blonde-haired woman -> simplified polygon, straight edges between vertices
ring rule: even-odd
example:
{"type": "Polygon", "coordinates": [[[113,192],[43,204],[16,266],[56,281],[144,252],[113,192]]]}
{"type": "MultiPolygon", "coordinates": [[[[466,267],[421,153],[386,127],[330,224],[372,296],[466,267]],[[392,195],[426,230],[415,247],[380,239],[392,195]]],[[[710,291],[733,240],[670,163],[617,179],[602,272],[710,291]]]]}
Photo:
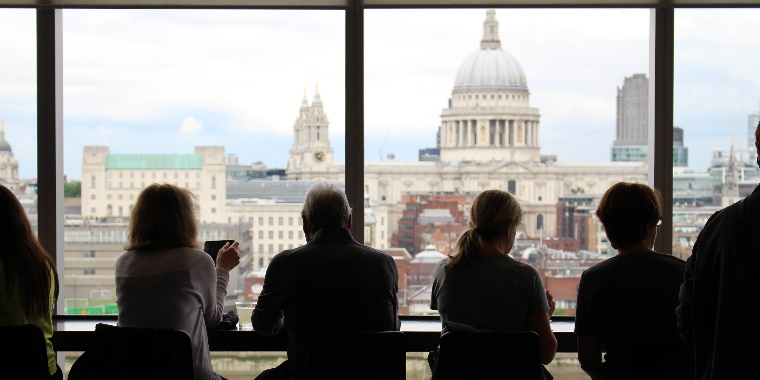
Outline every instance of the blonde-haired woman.
{"type": "Polygon", "coordinates": [[[550,316],[553,312],[554,304],[549,293],[545,291],[539,274],[533,267],[515,260],[508,255],[513,246],[517,228],[522,218],[521,206],[509,193],[498,190],[487,190],[478,195],[472,204],[468,228],[459,238],[450,257],[443,260],[436,266],[431,301],[431,309],[439,311],[443,326],[443,333],[449,332],[458,325],[465,325],[476,330],[498,332],[534,331],[538,334],[540,342],[540,359],[543,364],[548,364],[554,359],[557,343],[550,327],[550,316]]]}
{"type": "Polygon", "coordinates": [[[220,325],[230,271],[239,264],[238,242],[225,245],[219,252],[215,266],[211,257],[200,249],[197,241],[198,229],[192,194],[188,190],[169,184],[154,184],[141,191],[131,215],[127,251],[116,261],[116,289],[120,326],[166,328],[184,331],[191,337],[194,375],[195,380],[216,380],[220,378],[212,369],[208,348],[206,329],[220,325]]]}

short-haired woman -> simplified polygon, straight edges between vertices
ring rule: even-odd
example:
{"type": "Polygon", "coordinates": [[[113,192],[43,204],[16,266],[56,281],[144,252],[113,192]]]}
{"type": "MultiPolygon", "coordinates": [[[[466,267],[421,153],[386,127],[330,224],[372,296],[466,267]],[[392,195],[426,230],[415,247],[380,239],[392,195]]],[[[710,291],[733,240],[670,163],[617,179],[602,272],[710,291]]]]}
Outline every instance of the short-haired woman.
{"type": "Polygon", "coordinates": [[[653,250],[657,229],[662,217],[662,207],[659,193],[644,184],[619,182],[608,189],[600,200],[596,214],[604,227],[611,246],[619,251],[617,255],[586,270],[581,278],[578,290],[576,322],[575,328],[578,344],[578,355],[582,368],[594,379],[615,379],[621,376],[621,361],[627,347],[634,339],[649,338],[677,338],[675,307],[679,304],[678,293],[683,277],[685,262],[675,257],[658,253],[653,250]],[[602,348],[607,352],[602,365],[602,348]]]}
{"type": "Polygon", "coordinates": [[[457,241],[452,255],[438,263],[435,271],[430,308],[439,311],[443,326],[443,333],[451,331],[453,325],[465,325],[473,329],[496,332],[536,331],[540,341],[540,361],[546,365],[553,360],[558,342],[550,328],[550,319],[554,306],[551,295],[546,292],[538,272],[531,266],[517,261],[508,255],[513,246],[518,226],[521,222],[522,212],[520,205],[509,193],[498,190],[487,190],[477,195],[471,207],[468,227],[457,241]]]}
{"type": "MultiPolygon", "coordinates": [[[[33,232],[24,210],[16,196],[5,186],[0,185],[0,242],[0,314],[0,326],[19,326],[27,324],[33,324],[41,329],[46,340],[48,369],[52,379],[62,379],[62,374],[56,363],[56,356],[50,339],[52,335],[52,309],[57,299],[59,286],[55,263],[40,244],[33,232]]],[[[2,344],[12,344],[10,341],[2,344]]]]}
{"type": "Polygon", "coordinates": [[[188,190],[169,184],[152,184],[141,192],[131,214],[127,250],[117,261],[115,266],[117,302],[119,311],[119,325],[127,327],[146,327],[176,329],[186,332],[191,337],[194,375],[195,380],[220,379],[211,366],[206,329],[218,326],[222,319],[224,302],[230,271],[239,264],[238,241],[231,245],[226,244],[219,252],[215,266],[211,257],[200,249],[197,241],[198,229],[192,194],[188,190]]]}

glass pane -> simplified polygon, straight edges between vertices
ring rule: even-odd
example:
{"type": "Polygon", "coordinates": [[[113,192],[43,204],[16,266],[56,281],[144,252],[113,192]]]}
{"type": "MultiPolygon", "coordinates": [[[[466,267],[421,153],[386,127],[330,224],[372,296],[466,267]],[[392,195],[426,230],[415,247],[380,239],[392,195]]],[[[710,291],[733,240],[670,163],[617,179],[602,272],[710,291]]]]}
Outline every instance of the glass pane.
{"type": "Polygon", "coordinates": [[[62,298],[69,314],[116,313],[113,263],[124,251],[130,212],[140,191],[151,183],[166,182],[190,189],[198,201],[197,214],[201,223],[199,241],[233,239],[241,242],[241,264],[231,275],[227,303],[234,309],[233,301],[256,296],[252,291],[263,279],[263,271],[276,253],[305,243],[299,218],[305,191],[314,179],[344,184],[342,167],[344,128],[344,42],[343,11],[72,10],[64,11],[65,172],[68,178],[81,180],[81,210],[65,215],[66,294],[62,298]],[[312,131],[314,140],[295,138],[295,132],[312,131]],[[319,170],[326,166],[341,168],[325,175],[319,170]],[[302,121],[302,112],[310,118],[302,121]]]}
{"type": "Polygon", "coordinates": [[[468,222],[470,205],[477,194],[486,189],[500,189],[514,194],[524,209],[524,225],[520,228],[512,256],[537,268],[558,304],[556,314],[574,314],[578,281],[582,270],[613,255],[600,224],[593,214],[601,194],[617,181],[647,182],[645,162],[611,162],[616,136],[617,93],[627,77],[648,75],[649,12],[645,10],[464,10],[369,10],[366,14],[366,113],[365,170],[369,207],[375,221],[369,241],[376,247],[395,255],[400,269],[402,312],[413,314],[436,314],[429,309],[433,268],[452,248],[468,222]]]}
{"type": "Polygon", "coordinates": [[[760,81],[756,77],[757,49],[759,45],[754,37],[760,32],[760,26],[755,21],[760,14],[756,9],[680,9],[675,12],[674,116],[674,124],[678,126],[674,132],[674,150],[673,217],[674,221],[673,248],[674,254],[684,259],[688,258],[698,235],[709,217],[716,211],[733,203],[751,193],[758,182],[757,152],[755,148],[754,132],[760,118],[760,81]],[[679,151],[688,151],[688,165],[676,165],[679,151]]]}
{"type": "Polygon", "coordinates": [[[25,209],[36,234],[37,231],[37,147],[36,70],[36,12],[30,9],[0,9],[0,51],[3,58],[0,61],[0,184],[9,188],[17,195],[25,209]]]}

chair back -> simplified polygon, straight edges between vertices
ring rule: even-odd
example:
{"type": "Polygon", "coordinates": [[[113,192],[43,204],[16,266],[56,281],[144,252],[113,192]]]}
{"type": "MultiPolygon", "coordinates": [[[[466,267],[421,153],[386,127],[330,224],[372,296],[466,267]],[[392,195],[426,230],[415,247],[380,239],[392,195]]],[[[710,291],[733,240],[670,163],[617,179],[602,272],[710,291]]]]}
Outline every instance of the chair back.
{"type": "Polygon", "coordinates": [[[450,332],[442,335],[440,342],[440,354],[433,370],[433,380],[476,379],[501,379],[540,380],[544,379],[543,370],[540,363],[539,340],[538,335],[533,331],[509,333],[480,333],[450,332]]]}
{"type": "Polygon", "coordinates": [[[166,329],[119,327],[98,323],[93,337],[88,344],[86,351],[76,360],[69,373],[68,380],[111,379],[164,379],[193,380],[193,369],[191,341],[187,333],[181,331],[166,329]]]}
{"type": "Polygon", "coordinates": [[[29,324],[20,326],[4,326],[0,327],[0,334],[3,344],[0,344],[0,364],[1,372],[7,374],[24,374],[23,378],[32,380],[41,379],[48,380],[50,377],[45,339],[42,330],[34,325],[29,324]]]}
{"type": "Polygon", "coordinates": [[[646,379],[657,380],[661,379],[676,380],[695,380],[695,364],[693,355],[687,344],[681,338],[669,338],[667,339],[640,339],[632,341],[629,345],[627,350],[622,373],[620,377],[624,379],[646,379]]]}
{"type": "Polygon", "coordinates": [[[313,380],[322,379],[342,380],[347,379],[386,380],[406,380],[406,353],[404,347],[404,336],[401,331],[386,332],[346,333],[324,334],[317,335],[311,338],[308,349],[307,366],[307,379],[313,380]]]}

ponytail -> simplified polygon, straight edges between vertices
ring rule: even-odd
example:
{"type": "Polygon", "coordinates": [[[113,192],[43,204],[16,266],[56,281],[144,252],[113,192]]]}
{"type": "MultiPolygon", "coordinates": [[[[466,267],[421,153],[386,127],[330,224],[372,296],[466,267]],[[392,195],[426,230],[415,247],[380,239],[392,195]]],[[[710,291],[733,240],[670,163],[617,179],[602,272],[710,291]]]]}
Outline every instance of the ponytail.
{"type": "Polygon", "coordinates": [[[479,237],[477,235],[476,229],[470,225],[467,230],[464,231],[455,244],[454,255],[449,255],[450,259],[450,265],[455,266],[465,265],[474,261],[479,257],[480,245],[479,237]]]}

